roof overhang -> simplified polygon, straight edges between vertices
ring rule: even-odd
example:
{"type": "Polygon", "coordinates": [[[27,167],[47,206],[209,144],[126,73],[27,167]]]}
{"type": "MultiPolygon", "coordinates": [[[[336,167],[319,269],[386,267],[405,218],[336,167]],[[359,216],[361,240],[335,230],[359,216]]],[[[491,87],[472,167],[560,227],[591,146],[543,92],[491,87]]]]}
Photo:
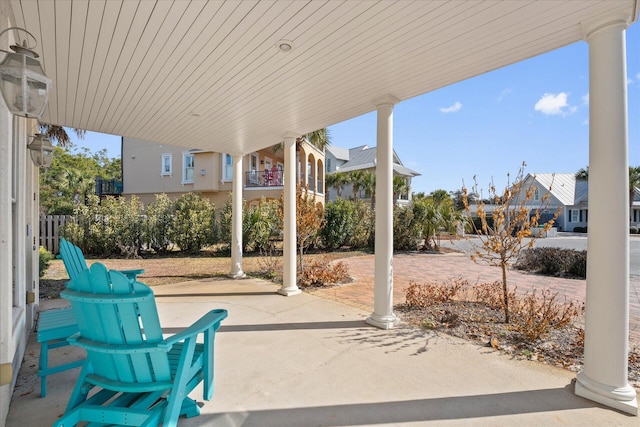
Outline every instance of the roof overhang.
{"type": "Polygon", "coordinates": [[[638,9],[637,0],[473,1],[233,1],[67,0],[9,0],[17,25],[25,28],[36,36],[44,69],[54,83],[43,122],[164,143],[241,154],[279,143],[286,132],[307,133],[374,110],[373,100],[389,94],[404,100],[584,39],[580,23],[620,13],[634,22],[638,9]],[[280,40],[292,40],[292,49],[285,53],[278,48],[280,40]]]}

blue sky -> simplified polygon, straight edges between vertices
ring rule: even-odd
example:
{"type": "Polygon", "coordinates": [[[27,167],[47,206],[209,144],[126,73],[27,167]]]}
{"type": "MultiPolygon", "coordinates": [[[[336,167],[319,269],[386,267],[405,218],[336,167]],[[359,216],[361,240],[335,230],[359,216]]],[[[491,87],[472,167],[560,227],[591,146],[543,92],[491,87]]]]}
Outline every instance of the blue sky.
{"type": "MultiPolygon", "coordinates": [[[[394,148],[404,165],[420,173],[413,181],[413,191],[428,193],[437,189],[451,191],[461,188],[463,181],[470,187],[475,174],[481,188],[486,189],[492,178],[500,191],[506,183],[507,172],[515,175],[523,161],[527,162],[526,173],[573,173],[588,164],[588,44],[581,42],[557,50],[441,89],[400,103],[394,108],[394,148]]],[[[629,161],[632,166],[640,166],[640,24],[636,23],[627,30],[627,55],[629,122],[629,161]]],[[[373,112],[329,127],[334,145],[347,148],[365,145],[376,146],[376,114],[373,112]]],[[[88,132],[84,141],[74,141],[78,144],[95,150],[105,147],[112,158],[120,155],[120,137],[88,132]]]]}

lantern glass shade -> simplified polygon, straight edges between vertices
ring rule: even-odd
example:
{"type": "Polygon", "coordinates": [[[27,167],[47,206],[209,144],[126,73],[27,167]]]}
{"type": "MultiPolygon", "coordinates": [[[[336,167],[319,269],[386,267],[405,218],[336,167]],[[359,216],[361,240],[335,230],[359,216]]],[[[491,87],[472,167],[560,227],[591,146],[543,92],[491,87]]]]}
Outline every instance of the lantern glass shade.
{"type": "Polygon", "coordinates": [[[0,65],[0,87],[5,103],[12,114],[29,118],[40,118],[43,114],[47,104],[51,81],[45,74],[37,58],[37,54],[31,50],[18,46],[10,46],[15,52],[6,52],[6,57],[0,65]]]}
{"type": "Polygon", "coordinates": [[[36,134],[31,143],[27,147],[30,151],[30,155],[33,162],[36,166],[41,167],[50,167],[53,159],[54,149],[51,143],[47,138],[40,134],[36,134]]]}

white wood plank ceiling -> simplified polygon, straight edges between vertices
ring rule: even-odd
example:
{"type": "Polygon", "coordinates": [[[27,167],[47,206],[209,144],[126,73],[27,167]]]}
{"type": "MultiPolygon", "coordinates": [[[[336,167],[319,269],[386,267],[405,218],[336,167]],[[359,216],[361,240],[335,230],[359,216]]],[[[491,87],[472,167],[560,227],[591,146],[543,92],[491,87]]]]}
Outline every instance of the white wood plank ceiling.
{"type": "Polygon", "coordinates": [[[581,22],[619,10],[637,20],[637,0],[471,1],[317,1],[90,0],[10,0],[16,24],[35,34],[46,74],[55,81],[43,122],[171,144],[238,154],[247,153],[277,143],[288,130],[303,134],[374,110],[373,100],[388,93],[404,100],[485,72],[582,40],[581,22]],[[295,48],[285,54],[276,47],[280,39],[292,40],[295,48]]]}

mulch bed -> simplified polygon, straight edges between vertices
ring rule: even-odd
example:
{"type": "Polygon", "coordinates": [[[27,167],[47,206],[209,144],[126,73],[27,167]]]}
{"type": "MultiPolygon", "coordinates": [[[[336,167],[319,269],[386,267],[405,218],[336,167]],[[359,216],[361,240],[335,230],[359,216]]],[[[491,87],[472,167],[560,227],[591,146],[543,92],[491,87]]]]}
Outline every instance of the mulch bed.
{"type": "MultiPolygon", "coordinates": [[[[505,322],[502,311],[492,309],[481,303],[456,301],[438,304],[421,309],[399,305],[395,307],[396,313],[406,322],[421,328],[443,333],[475,342],[480,345],[493,347],[514,358],[535,360],[576,372],[582,369],[584,346],[582,328],[578,325],[570,325],[554,330],[543,339],[532,342],[526,341],[505,322]]],[[[640,388],[640,348],[631,348],[629,355],[629,383],[636,388],[640,388]]]]}

